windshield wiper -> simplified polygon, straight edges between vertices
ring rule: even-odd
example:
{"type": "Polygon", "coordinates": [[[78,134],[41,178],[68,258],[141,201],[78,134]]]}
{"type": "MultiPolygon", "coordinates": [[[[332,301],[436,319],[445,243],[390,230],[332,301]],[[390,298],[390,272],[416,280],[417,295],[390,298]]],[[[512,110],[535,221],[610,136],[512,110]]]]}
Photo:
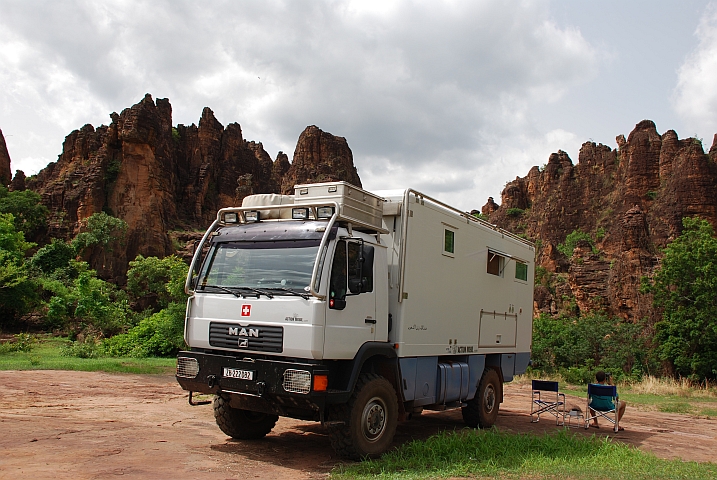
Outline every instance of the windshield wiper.
{"type": "Polygon", "coordinates": [[[233,287],[231,288],[244,289],[254,292],[258,295],[264,295],[271,299],[274,297],[271,293],[264,291],[266,290],[261,290],[256,288],[244,286],[236,286],[238,287],[233,287]]]}
{"type": "Polygon", "coordinates": [[[243,298],[243,296],[241,296],[235,292],[229,289],[222,286],[216,285],[201,285],[202,289],[211,288],[216,288],[233,295],[238,298],[243,298]]]}
{"type": "Polygon", "coordinates": [[[285,287],[272,287],[266,289],[274,291],[277,290],[286,292],[292,295],[299,296],[303,298],[308,300],[311,296],[307,293],[301,293],[289,288],[285,287]]]}

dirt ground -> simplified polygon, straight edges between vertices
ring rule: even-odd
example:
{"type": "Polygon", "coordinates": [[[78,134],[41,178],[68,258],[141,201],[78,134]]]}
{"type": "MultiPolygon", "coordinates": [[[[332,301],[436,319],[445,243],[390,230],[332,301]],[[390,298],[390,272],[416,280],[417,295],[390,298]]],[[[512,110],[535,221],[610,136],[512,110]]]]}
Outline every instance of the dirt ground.
{"type": "MultiPolygon", "coordinates": [[[[341,460],[337,458],[322,427],[318,424],[281,418],[273,432],[261,441],[233,441],[216,428],[210,405],[192,407],[172,376],[123,375],[64,371],[0,371],[0,479],[20,478],[89,479],[122,476],[133,478],[254,479],[293,479],[324,478],[341,460]]],[[[700,461],[717,461],[717,421],[683,415],[641,411],[629,407],[623,421],[626,431],[615,434],[605,425],[599,430],[574,429],[581,434],[610,436],[661,457],[700,461]]],[[[506,384],[504,403],[496,424],[499,429],[514,432],[552,432],[559,428],[545,416],[538,424],[529,420],[530,385],[506,384]]],[[[395,445],[414,439],[422,439],[440,431],[464,428],[459,411],[429,412],[399,425],[395,445]]],[[[585,399],[568,396],[568,403],[582,406],[585,399]]]]}

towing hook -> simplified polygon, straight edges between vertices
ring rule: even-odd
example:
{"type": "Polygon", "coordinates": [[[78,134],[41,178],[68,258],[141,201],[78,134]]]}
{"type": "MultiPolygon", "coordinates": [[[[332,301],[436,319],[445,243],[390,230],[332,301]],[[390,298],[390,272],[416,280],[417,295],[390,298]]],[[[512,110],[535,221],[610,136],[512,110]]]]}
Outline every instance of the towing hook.
{"type": "Polygon", "coordinates": [[[208,387],[211,389],[212,387],[213,389],[216,384],[216,376],[214,375],[211,375],[207,376],[208,387]]]}
{"type": "Polygon", "coordinates": [[[257,382],[256,386],[257,388],[257,393],[259,396],[263,396],[265,388],[265,383],[263,382],[257,382]]]}

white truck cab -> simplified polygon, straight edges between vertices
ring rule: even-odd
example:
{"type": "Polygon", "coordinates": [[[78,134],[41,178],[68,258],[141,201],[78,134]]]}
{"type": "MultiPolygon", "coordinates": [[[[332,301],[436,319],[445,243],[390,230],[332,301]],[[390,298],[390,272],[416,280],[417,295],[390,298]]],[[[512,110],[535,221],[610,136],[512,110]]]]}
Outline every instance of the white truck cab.
{"type": "Polygon", "coordinates": [[[241,207],[222,209],[197,248],[185,285],[189,297],[185,323],[185,340],[190,349],[179,353],[176,378],[183,388],[191,392],[214,394],[214,414],[221,431],[234,438],[260,438],[270,432],[279,416],[318,421],[327,426],[332,444],[339,454],[355,459],[382,454],[391,445],[397,423],[424,409],[462,408],[465,422],[472,427],[489,427],[496,420],[504,382],[525,371],[531,353],[534,252],[532,243],[411,189],[371,193],[343,182],[297,185],[294,196],[262,195],[247,197],[241,207]]]}

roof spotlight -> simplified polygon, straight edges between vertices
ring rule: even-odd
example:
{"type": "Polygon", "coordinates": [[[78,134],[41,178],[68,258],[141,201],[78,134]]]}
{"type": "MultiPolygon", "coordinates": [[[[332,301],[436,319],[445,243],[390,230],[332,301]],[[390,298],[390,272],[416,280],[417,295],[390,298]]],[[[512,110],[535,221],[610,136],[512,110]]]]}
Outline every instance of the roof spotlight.
{"type": "Polygon", "coordinates": [[[323,207],[318,207],[317,210],[317,217],[320,219],[328,219],[332,217],[334,213],[335,208],[332,206],[327,206],[323,207]]]}
{"type": "Polygon", "coordinates": [[[309,217],[309,209],[307,208],[292,208],[292,219],[303,220],[307,220],[309,217]]]}
{"type": "Polygon", "coordinates": [[[245,221],[248,223],[252,223],[259,222],[260,220],[260,215],[259,211],[245,211],[244,213],[245,221]]]}

